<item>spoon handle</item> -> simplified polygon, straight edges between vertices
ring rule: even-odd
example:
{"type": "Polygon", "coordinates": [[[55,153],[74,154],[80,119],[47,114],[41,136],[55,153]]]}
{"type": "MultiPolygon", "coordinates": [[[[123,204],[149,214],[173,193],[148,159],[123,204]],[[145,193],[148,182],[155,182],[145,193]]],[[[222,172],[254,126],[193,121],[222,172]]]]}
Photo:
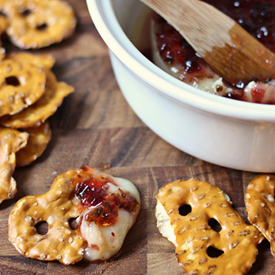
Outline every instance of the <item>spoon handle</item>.
{"type": "Polygon", "coordinates": [[[140,0],[159,14],[171,24],[205,60],[209,65],[215,71],[230,83],[235,84],[241,82],[247,83],[253,79],[261,80],[263,81],[270,77],[275,77],[275,55],[258,41],[248,33],[233,20],[226,15],[207,3],[201,1],[195,0],[140,0]]]}

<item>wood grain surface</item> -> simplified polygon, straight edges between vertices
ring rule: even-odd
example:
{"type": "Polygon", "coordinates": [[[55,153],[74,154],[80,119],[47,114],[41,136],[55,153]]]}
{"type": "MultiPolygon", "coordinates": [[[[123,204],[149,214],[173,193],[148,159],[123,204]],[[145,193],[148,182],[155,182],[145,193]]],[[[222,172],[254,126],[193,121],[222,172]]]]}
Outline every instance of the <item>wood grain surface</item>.
{"type": "MultiPolygon", "coordinates": [[[[0,206],[0,274],[108,274],[112,275],[137,274],[185,274],[177,264],[173,245],[160,235],[157,229],[154,213],[155,203],[155,196],[162,185],[170,181],[193,178],[206,181],[220,188],[230,196],[234,204],[234,208],[245,218],[246,214],[244,206],[244,192],[248,183],[256,174],[233,170],[213,165],[192,157],[171,146],[156,135],[142,123],[127,104],[116,82],[111,66],[108,54],[108,50],[95,28],[91,20],[84,0],[69,0],[76,12],[78,19],[78,24],[75,36],[61,43],[39,51],[53,54],[57,60],[54,70],[59,80],[63,80],[75,87],[75,93],[66,98],[64,102],[55,115],[50,118],[53,135],[52,139],[46,151],[35,163],[23,168],[17,168],[14,174],[18,188],[18,193],[14,199],[3,202],[0,206]],[[99,168],[103,168],[105,164],[110,164],[110,169],[105,170],[115,176],[124,177],[134,182],[141,194],[142,200],[142,208],[138,221],[128,234],[119,257],[112,261],[104,264],[96,264],[81,262],[71,266],[65,266],[57,262],[45,262],[29,259],[20,255],[8,241],[8,216],[16,201],[24,196],[47,192],[56,175],[69,169],[79,167],[84,164],[99,168]]],[[[267,275],[274,274],[275,259],[270,255],[268,242],[264,241],[259,247],[259,254],[256,262],[248,274],[267,275]]],[[[5,46],[10,52],[19,50],[6,42],[5,46]]]]}

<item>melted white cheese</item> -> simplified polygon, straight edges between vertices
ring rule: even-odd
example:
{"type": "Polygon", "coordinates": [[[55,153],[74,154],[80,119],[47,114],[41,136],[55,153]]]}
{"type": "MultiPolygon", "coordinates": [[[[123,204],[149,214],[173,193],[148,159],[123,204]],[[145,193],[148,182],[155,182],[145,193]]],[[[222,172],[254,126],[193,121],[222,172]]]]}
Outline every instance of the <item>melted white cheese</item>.
{"type": "Polygon", "coordinates": [[[133,183],[125,179],[118,178],[112,177],[117,185],[116,187],[113,183],[108,183],[109,188],[108,191],[110,193],[116,193],[119,188],[125,192],[127,191],[136,199],[139,204],[137,208],[135,213],[131,213],[123,209],[118,209],[118,215],[116,223],[114,225],[106,226],[98,225],[94,222],[87,222],[84,217],[90,211],[97,207],[91,207],[87,209],[81,214],[77,220],[77,224],[81,221],[80,229],[82,236],[88,243],[88,244],[85,250],[84,259],[91,261],[95,261],[100,260],[104,261],[107,260],[119,252],[123,244],[125,238],[128,232],[135,222],[140,208],[140,197],[139,193],[137,189],[133,183]]]}

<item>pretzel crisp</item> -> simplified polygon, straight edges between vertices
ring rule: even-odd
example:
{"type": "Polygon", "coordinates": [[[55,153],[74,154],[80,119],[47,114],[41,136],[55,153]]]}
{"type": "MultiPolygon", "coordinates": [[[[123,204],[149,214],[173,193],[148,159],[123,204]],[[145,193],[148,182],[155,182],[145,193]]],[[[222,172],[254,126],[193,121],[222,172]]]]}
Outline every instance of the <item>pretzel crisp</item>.
{"type": "Polygon", "coordinates": [[[9,221],[9,239],[15,248],[22,254],[27,257],[47,261],[57,260],[62,263],[67,265],[76,263],[83,258],[85,247],[87,246],[86,241],[82,239],[78,231],[70,227],[70,220],[78,217],[80,213],[78,209],[79,201],[75,196],[75,185],[72,180],[79,175],[86,177],[88,176],[76,169],[77,170],[70,170],[58,176],[54,181],[49,191],[44,194],[33,196],[28,196],[21,199],[17,202],[10,214],[9,221]],[[35,226],[42,222],[47,222],[48,226],[48,231],[46,235],[39,235],[35,226]]]}
{"type": "Polygon", "coordinates": [[[13,43],[19,47],[25,49],[30,49],[28,48],[36,49],[48,46],[54,43],[60,42],[64,39],[70,37],[74,32],[76,24],[76,18],[72,8],[66,1],[56,0],[47,1],[35,0],[10,0],[12,8],[9,20],[9,25],[7,29],[7,33],[13,43]]]}
{"type": "Polygon", "coordinates": [[[33,54],[25,52],[17,52],[19,53],[14,53],[7,56],[6,55],[6,59],[17,60],[15,61],[21,62],[28,63],[36,66],[40,68],[45,68],[50,69],[54,66],[55,62],[55,58],[50,54],[33,54]]]}
{"type": "Polygon", "coordinates": [[[39,68],[31,64],[27,63],[22,63],[17,61],[11,60],[3,60],[0,64],[0,116],[8,114],[14,114],[34,103],[42,96],[45,91],[46,74],[39,68]]]}
{"type": "Polygon", "coordinates": [[[9,25],[9,21],[8,18],[10,14],[11,16],[11,9],[10,0],[0,0],[0,9],[1,13],[0,18],[0,34],[2,34],[6,33],[6,31],[9,25]]]}
{"type": "Polygon", "coordinates": [[[205,182],[194,180],[185,181],[179,180],[168,184],[161,188],[157,197],[157,202],[156,214],[158,222],[158,228],[162,234],[174,243],[179,264],[186,272],[192,275],[205,274],[223,275],[228,274],[237,275],[246,274],[256,259],[258,251],[257,246],[263,239],[262,234],[258,231],[256,227],[246,224],[237,212],[232,209],[231,202],[226,199],[224,194],[220,189],[205,182]],[[218,222],[221,228],[217,229],[210,224],[214,221],[218,222]],[[187,212],[185,208],[189,208],[187,212]]]}
{"type": "MultiPolygon", "coordinates": [[[[0,39],[0,61],[1,61],[5,58],[6,54],[6,52],[5,48],[1,47],[2,43],[1,38],[0,39]]],[[[1,25],[1,21],[0,23],[1,25]]],[[[1,32],[0,34],[1,36],[1,32]]]]}
{"type": "Polygon", "coordinates": [[[16,164],[16,160],[15,153],[22,148],[26,146],[28,137],[28,134],[24,132],[23,133],[16,130],[2,127],[0,127],[0,204],[4,200],[13,198],[17,191],[16,187],[16,183],[12,175],[14,171],[16,164]]]}
{"type": "Polygon", "coordinates": [[[10,214],[9,219],[9,239],[15,248],[26,257],[47,261],[57,260],[64,264],[73,264],[82,259],[86,255],[88,260],[95,260],[94,256],[100,254],[100,259],[107,260],[101,256],[111,257],[113,252],[118,253],[125,237],[125,232],[132,226],[135,221],[140,208],[139,193],[136,200],[130,193],[139,191],[126,180],[121,184],[128,187],[131,191],[122,191],[117,184],[113,177],[96,169],[86,166],[80,168],[70,170],[58,176],[54,181],[49,191],[44,194],[33,196],[28,196],[19,200],[10,214]],[[39,234],[36,228],[40,222],[47,222],[49,231],[45,234],[39,234]],[[70,225],[70,221],[76,217],[77,229],[73,229],[70,225]],[[120,225],[115,229],[116,223],[120,225]]]}
{"type": "Polygon", "coordinates": [[[245,198],[245,203],[248,214],[248,218],[251,223],[259,229],[270,243],[271,254],[275,257],[275,205],[274,201],[275,189],[275,175],[259,175],[252,180],[247,187],[245,198]]]}
{"type": "Polygon", "coordinates": [[[5,33],[8,27],[8,19],[5,17],[0,15],[0,34],[1,34],[5,33]]]}
{"type": "Polygon", "coordinates": [[[33,105],[14,115],[8,115],[0,118],[0,124],[10,127],[17,128],[22,128],[37,127],[43,123],[48,118],[55,113],[57,109],[62,103],[64,98],[74,91],[74,88],[64,82],[57,82],[56,77],[50,70],[44,69],[46,73],[47,78],[46,83],[46,90],[42,97],[33,105]]]}
{"type": "Polygon", "coordinates": [[[26,128],[25,131],[29,134],[29,138],[26,146],[20,150],[16,153],[16,167],[20,167],[28,165],[34,161],[40,156],[42,155],[51,139],[51,131],[49,123],[46,120],[46,122],[42,124],[38,127],[26,128]]]}

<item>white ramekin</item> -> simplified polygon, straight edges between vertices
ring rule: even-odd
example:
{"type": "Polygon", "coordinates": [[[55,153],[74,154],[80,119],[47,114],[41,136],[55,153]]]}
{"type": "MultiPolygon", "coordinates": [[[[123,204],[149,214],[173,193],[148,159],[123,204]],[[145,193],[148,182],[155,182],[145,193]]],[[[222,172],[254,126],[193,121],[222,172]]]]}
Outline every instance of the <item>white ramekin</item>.
{"type": "Polygon", "coordinates": [[[131,107],[144,123],[157,134],[172,145],[193,156],[215,164],[235,169],[257,172],[275,172],[275,106],[243,102],[221,97],[201,91],[186,84],[171,76],[156,66],[141,54],[128,38],[135,24],[144,8],[143,4],[136,0],[86,0],[93,21],[98,31],[110,50],[110,55],[115,75],[122,92],[131,107]]]}

